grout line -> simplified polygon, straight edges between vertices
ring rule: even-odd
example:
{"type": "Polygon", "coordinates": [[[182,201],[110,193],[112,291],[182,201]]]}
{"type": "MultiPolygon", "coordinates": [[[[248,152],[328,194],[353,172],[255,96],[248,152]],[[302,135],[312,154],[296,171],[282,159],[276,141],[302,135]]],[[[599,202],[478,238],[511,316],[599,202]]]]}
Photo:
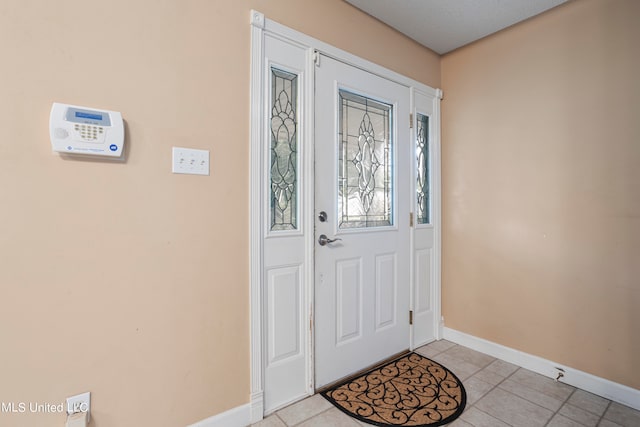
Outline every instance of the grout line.
{"type": "MultiPolygon", "coordinates": [[[[501,384],[517,372],[518,369],[502,379],[501,381],[494,385],[475,402],[471,405],[467,405],[463,413],[472,408],[478,411],[483,413],[492,418],[494,418],[507,425],[513,427],[511,424],[499,418],[487,413],[476,407],[476,404],[482,400],[486,396],[494,390],[501,384]]],[[[465,380],[461,380],[464,386],[464,381],[467,381],[472,378],[478,373],[487,368],[485,367],[476,372],[465,380]]],[[[502,359],[494,358],[496,360],[500,360],[502,359]]],[[[462,419],[462,413],[459,419],[462,419]]],[[[492,361],[487,367],[492,363],[492,361]]]]}
{"type": "MultiPolygon", "coordinates": [[[[574,388],[574,389],[562,403],[558,409],[554,412],[549,420],[544,426],[548,426],[551,421],[557,415],[559,415],[560,410],[566,405],[568,401],[573,395],[577,390],[577,388],[574,388]]],[[[568,417],[566,418],[570,419],[570,420],[580,424],[579,422],[568,417]]],[[[562,416],[561,413],[560,416],[562,416]]]]}
{"type": "Polygon", "coordinates": [[[497,417],[490,414],[480,409],[476,408],[474,408],[475,410],[480,412],[488,416],[489,417],[493,418],[508,426],[513,427],[517,427],[510,423],[497,417]]]}
{"type": "Polygon", "coordinates": [[[283,425],[287,426],[287,423],[281,418],[279,416],[277,412],[274,413],[274,414],[278,420],[280,420],[282,424],[285,424],[283,425]]]}
{"type": "Polygon", "coordinates": [[[294,427],[299,426],[304,423],[313,419],[330,410],[334,408],[334,406],[332,403],[331,406],[328,408],[310,417],[303,420],[296,424],[294,424],[290,426],[285,422],[285,426],[286,425],[289,427],[294,427]]]}
{"type": "MultiPolygon", "coordinates": [[[[564,405],[577,389],[577,388],[564,383],[561,383],[573,388],[572,392],[570,393],[568,397],[563,400],[558,399],[554,397],[550,397],[561,402],[561,404],[558,410],[554,411],[528,399],[528,398],[523,397],[509,391],[501,388],[501,390],[513,395],[519,398],[537,406],[548,411],[552,411],[554,416],[564,405]]],[[[520,383],[514,380],[518,386],[546,396],[546,394],[540,391],[520,383]]],[[[518,370],[523,369],[526,371],[533,372],[521,367],[508,377],[509,378],[517,372],[518,370]]],[[[540,374],[535,373],[539,376],[540,374]]]]}
{"type": "MultiPolygon", "coordinates": [[[[486,355],[493,358],[491,362],[484,366],[481,366],[457,356],[451,354],[447,354],[447,358],[448,357],[462,363],[473,366],[479,368],[471,373],[466,379],[468,379],[475,375],[484,369],[496,360],[499,360],[492,356],[486,355]]],[[[467,348],[456,344],[444,351],[434,356],[434,358],[444,354],[456,347],[467,348]]],[[[446,362],[439,362],[436,360],[437,363],[440,363],[448,369],[451,369],[446,366],[446,362]]],[[[452,371],[462,382],[463,380],[456,373],[452,371]]]]}
{"type": "MultiPolygon", "coordinates": [[[[504,382],[508,379],[512,377],[520,368],[518,368],[513,372],[496,384],[476,402],[475,402],[473,406],[483,398],[491,392],[497,388],[504,382]]],[[[506,421],[487,413],[490,416],[497,419],[502,422],[508,425],[513,427],[513,425],[506,421]]],[[[484,413],[486,413],[478,408],[475,409],[478,410],[484,413]]],[[[507,392],[507,391],[501,388],[501,390],[507,392]]],[[[502,360],[500,359],[495,359],[498,360],[502,360]]]]}
{"type": "MultiPolygon", "coordinates": [[[[520,367],[510,374],[502,379],[501,381],[496,384],[484,394],[472,405],[464,410],[468,409],[472,407],[478,411],[485,413],[487,415],[497,419],[503,423],[512,427],[515,427],[508,422],[500,418],[487,413],[474,406],[479,402],[487,395],[497,388],[504,392],[526,401],[539,407],[546,410],[551,411],[551,410],[542,406],[523,397],[517,395],[509,391],[499,387],[502,383],[506,381],[516,374],[519,370],[523,369],[526,370],[525,368],[520,367]]],[[[565,400],[558,410],[559,411],[564,404],[575,391],[575,389],[565,400]]],[[[524,387],[534,391],[537,391],[519,383],[515,381],[520,387],[524,387]]],[[[548,422],[550,422],[554,415],[556,414],[554,413],[548,422]]],[[[474,373],[471,377],[467,378],[467,380],[476,375],[474,373]]],[[[497,358],[495,360],[503,360],[497,358]]]]}
{"type": "Polygon", "coordinates": [[[600,423],[606,418],[604,418],[611,405],[613,404],[613,401],[609,400],[609,402],[606,407],[599,419],[596,425],[600,425],[600,423]]]}
{"type": "MultiPolygon", "coordinates": [[[[441,354],[458,345],[459,344],[452,343],[453,345],[449,347],[445,350],[443,350],[437,351],[437,353],[432,357],[434,357],[441,354]]],[[[433,342],[420,347],[430,347],[428,346],[434,343],[438,341],[435,341],[433,342]]]]}

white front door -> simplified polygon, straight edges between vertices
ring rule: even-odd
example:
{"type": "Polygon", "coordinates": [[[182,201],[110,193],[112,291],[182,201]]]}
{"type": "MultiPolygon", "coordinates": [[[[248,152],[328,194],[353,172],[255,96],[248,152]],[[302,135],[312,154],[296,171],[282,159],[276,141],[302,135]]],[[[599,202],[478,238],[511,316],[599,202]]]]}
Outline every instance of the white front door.
{"type": "Polygon", "coordinates": [[[439,337],[440,293],[439,107],[441,91],[357,57],[265,18],[260,12],[252,11],[250,194],[251,422],[257,422],[264,415],[313,393],[315,389],[409,348],[414,348],[439,337]],[[318,236],[343,239],[320,246],[318,236]],[[408,328],[408,307],[413,308],[413,329],[408,328]],[[339,58],[360,68],[351,67],[328,57],[339,58]],[[409,211],[414,213],[413,228],[409,229],[409,211]],[[318,216],[323,210],[327,216],[323,223],[318,216]],[[409,130],[410,112],[414,128],[409,130]],[[324,52],[317,61],[316,51],[324,52]]]}
{"type": "Polygon", "coordinates": [[[415,151],[410,132],[410,89],[404,86],[322,55],[316,72],[315,105],[315,386],[321,387],[410,348],[409,320],[411,267],[409,214],[413,201],[412,182],[415,151]]]}

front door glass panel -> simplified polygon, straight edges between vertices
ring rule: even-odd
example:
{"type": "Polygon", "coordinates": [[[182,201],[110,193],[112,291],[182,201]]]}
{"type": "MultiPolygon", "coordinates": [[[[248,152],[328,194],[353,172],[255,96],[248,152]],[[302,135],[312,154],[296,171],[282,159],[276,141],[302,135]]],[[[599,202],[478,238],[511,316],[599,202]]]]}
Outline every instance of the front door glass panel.
{"type": "Polygon", "coordinates": [[[416,172],[417,178],[416,184],[417,194],[417,220],[418,224],[430,224],[430,197],[429,166],[429,142],[428,138],[429,132],[429,116],[417,113],[417,129],[416,152],[417,168],[416,172]]]}
{"type": "Polygon", "coordinates": [[[298,142],[297,125],[297,108],[298,88],[297,75],[271,67],[271,101],[270,132],[271,136],[270,171],[270,231],[294,230],[298,229],[297,183],[298,179],[297,162],[298,142]]]}
{"type": "Polygon", "coordinates": [[[344,90],[339,90],[339,134],[338,199],[339,229],[352,229],[391,226],[393,222],[393,143],[392,138],[393,106],[344,90]]]}

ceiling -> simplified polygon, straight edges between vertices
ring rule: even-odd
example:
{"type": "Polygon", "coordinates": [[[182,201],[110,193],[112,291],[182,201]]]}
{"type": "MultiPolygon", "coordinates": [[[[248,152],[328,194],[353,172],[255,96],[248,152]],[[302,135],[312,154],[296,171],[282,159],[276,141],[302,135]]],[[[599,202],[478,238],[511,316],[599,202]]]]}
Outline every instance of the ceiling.
{"type": "Polygon", "coordinates": [[[344,0],[387,24],[434,51],[440,54],[444,54],[562,4],[568,0],[344,0]]]}

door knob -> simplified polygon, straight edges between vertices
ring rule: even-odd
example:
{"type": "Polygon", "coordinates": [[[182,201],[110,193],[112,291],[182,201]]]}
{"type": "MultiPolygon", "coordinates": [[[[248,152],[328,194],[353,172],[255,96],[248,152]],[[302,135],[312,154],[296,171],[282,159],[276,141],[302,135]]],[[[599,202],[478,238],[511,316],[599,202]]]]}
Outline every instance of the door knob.
{"type": "Polygon", "coordinates": [[[321,234],[318,239],[318,243],[322,246],[324,246],[330,243],[332,243],[339,240],[343,240],[341,238],[337,238],[331,239],[326,236],[327,235],[321,234]]]}

